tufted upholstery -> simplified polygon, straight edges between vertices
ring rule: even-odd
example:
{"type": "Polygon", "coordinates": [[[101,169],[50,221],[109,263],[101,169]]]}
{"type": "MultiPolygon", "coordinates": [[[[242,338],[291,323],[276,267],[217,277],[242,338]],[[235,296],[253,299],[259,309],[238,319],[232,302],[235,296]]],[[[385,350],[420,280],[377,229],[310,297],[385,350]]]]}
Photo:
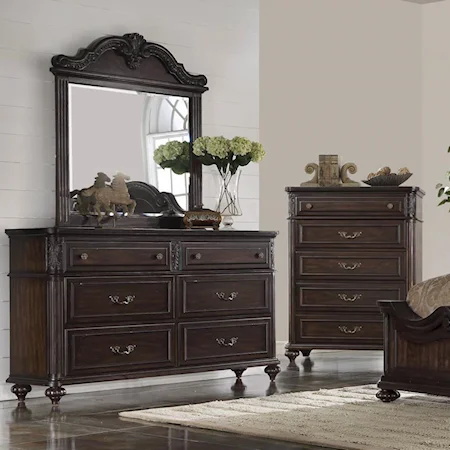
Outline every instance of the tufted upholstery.
{"type": "Polygon", "coordinates": [[[412,310],[418,315],[423,318],[428,316],[440,306],[450,306],[450,274],[445,275],[429,279],[419,283],[414,286],[408,291],[407,302],[412,310]]]}

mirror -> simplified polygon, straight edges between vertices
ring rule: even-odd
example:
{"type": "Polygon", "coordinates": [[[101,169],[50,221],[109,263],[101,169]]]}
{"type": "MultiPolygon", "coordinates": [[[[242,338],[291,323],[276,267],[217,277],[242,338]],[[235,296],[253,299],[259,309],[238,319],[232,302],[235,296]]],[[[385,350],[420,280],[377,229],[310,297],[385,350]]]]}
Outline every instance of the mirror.
{"type": "Polygon", "coordinates": [[[91,186],[98,172],[103,172],[112,178],[118,171],[128,175],[132,181],[142,181],[153,186],[161,192],[167,192],[173,194],[179,206],[184,210],[189,209],[189,172],[177,174],[168,168],[163,168],[154,161],[154,151],[161,145],[174,140],[189,142],[189,98],[180,96],[168,95],[101,87],[69,83],[69,186],[70,192],[91,186]]]}
{"type": "MultiPolygon", "coordinates": [[[[162,168],[153,158],[155,150],[161,145],[174,140],[191,143],[201,135],[201,96],[207,89],[205,76],[188,72],[165,47],[145,40],[143,36],[133,33],[120,36],[107,36],[96,40],[73,56],[57,55],[53,57],[51,70],[55,77],[56,149],[56,226],[77,226],[94,225],[103,214],[115,217],[116,204],[127,219],[120,222],[121,227],[149,226],[148,214],[169,211],[182,212],[202,205],[202,168],[200,162],[192,158],[192,146],[186,146],[187,157],[174,170],[162,168]],[[80,213],[79,190],[90,187],[105,189],[105,182],[120,188],[114,193],[122,197],[124,185],[129,194],[125,208],[120,209],[122,202],[113,204],[114,210],[100,212],[100,203],[93,203],[94,195],[83,199],[83,210],[89,213],[80,213]],[[78,209],[74,200],[78,196],[78,209]],[[98,184],[93,186],[98,176],[98,184]]],[[[113,221],[105,226],[117,226],[113,221]]]]}

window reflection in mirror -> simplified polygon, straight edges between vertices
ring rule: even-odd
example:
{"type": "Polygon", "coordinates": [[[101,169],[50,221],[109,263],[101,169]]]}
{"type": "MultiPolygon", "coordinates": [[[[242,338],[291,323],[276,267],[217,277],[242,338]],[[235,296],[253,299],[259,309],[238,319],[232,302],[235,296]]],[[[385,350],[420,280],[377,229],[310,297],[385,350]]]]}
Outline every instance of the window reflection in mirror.
{"type": "Polygon", "coordinates": [[[92,185],[98,172],[105,172],[111,179],[118,171],[129,175],[131,181],[144,181],[154,186],[161,192],[172,192],[182,209],[188,209],[189,173],[177,175],[170,169],[162,169],[153,159],[153,153],[158,146],[172,140],[189,141],[189,98],[75,84],[69,84],[69,182],[70,190],[85,188],[92,185]]]}

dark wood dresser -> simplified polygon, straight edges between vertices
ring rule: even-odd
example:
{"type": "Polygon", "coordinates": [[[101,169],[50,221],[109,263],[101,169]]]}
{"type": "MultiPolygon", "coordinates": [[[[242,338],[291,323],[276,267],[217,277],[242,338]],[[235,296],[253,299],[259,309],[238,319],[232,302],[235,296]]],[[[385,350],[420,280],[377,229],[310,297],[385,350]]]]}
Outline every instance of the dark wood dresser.
{"type": "Polygon", "coordinates": [[[289,196],[290,288],[290,328],[286,354],[293,365],[299,352],[308,357],[312,349],[383,349],[383,332],[382,317],[376,303],[379,300],[405,300],[407,292],[412,285],[421,280],[422,191],[415,187],[391,187],[387,188],[361,187],[288,187],[287,191],[289,196]]]}
{"type": "Polygon", "coordinates": [[[8,382],[15,383],[12,389],[22,403],[33,384],[50,386],[45,393],[56,405],[65,393],[63,384],[80,383],[226,369],[234,370],[239,380],[246,367],[266,365],[265,371],[273,382],[280,369],[275,354],[273,282],[274,240],[276,233],[244,231],[222,232],[191,230],[132,229],[64,227],[47,229],[7,230],[10,240],[11,329],[11,370],[8,382]]]}

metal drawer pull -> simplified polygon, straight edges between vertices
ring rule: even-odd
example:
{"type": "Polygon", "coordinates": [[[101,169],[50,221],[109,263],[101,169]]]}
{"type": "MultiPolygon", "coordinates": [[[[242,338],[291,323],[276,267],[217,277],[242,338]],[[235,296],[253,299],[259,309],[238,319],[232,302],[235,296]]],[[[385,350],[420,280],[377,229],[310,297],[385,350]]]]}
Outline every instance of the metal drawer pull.
{"type": "Polygon", "coordinates": [[[162,253],[158,253],[156,256],[156,259],[161,260],[163,259],[164,255],[162,253]]]}
{"type": "Polygon", "coordinates": [[[200,260],[202,256],[201,253],[196,253],[194,256],[195,259],[200,260]]]}
{"type": "Polygon", "coordinates": [[[135,300],[135,296],[133,295],[129,295],[125,296],[125,299],[121,301],[120,298],[120,296],[114,295],[115,296],[110,295],[109,298],[110,299],[112,303],[118,304],[127,305],[131,303],[135,300]]]}
{"type": "Polygon", "coordinates": [[[221,300],[228,301],[232,301],[238,296],[238,292],[231,292],[231,293],[227,298],[226,295],[224,292],[216,292],[217,297],[221,300]]]}
{"type": "Polygon", "coordinates": [[[393,209],[394,205],[392,203],[388,203],[387,206],[388,209],[393,209]]]}
{"type": "Polygon", "coordinates": [[[229,343],[228,341],[227,343],[225,338],[216,338],[216,342],[221,346],[227,347],[231,347],[235,345],[238,341],[238,337],[233,337],[229,339],[229,343]]]}
{"type": "Polygon", "coordinates": [[[338,231],[338,234],[342,237],[348,239],[354,239],[361,236],[364,233],[360,231],[354,232],[351,235],[344,231],[338,231]]]}
{"type": "Polygon", "coordinates": [[[354,270],[361,267],[361,263],[360,262],[354,263],[350,266],[346,264],[348,263],[343,262],[339,262],[338,265],[342,268],[346,270],[354,270]]]}
{"type": "Polygon", "coordinates": [[[88,254],[86,253],[81,253],[80,258],[83,260],[87,260],[88,258],[88,254]]]}
{"type": "Polygon", "coordinates": [[[111,349],[112,353],[120,355],[128,355],[132,353],[135,350],[136,346],[137,345],[129,345],[124,349],[126,350],[121,350],[121,347],[119,346],[110,346],[110,351],[111,349]]]}
{"type": "Polygon", "coordinates": [[[256,254],[256,257],[259,259],[263,259],[265,255],[263,252],[260,252],[256,254]]]}
{"type": "Polygon", "coordinates": [[[354,302],[357,300],[361,299],[362,295],[363,294],[356,294],[352,296],[354,297],[349,297],[345,294],[338,294],[338,297],[342,300],[346,302],[354,302]]]}
{"type": "Polygon", "coordinates": [[[313,207],[314,206],[310,203],[308,203],[305,205],[306,209],[312,209],[313,207]]]}
{"type": "Polygon", "coordinates": [[[340,326],[338,327],[341,332],[345,334],[354,334],[359,332],[362,331],[363,326],[354,326],[353,329],[349,329],[345,326],[340,326]]]}

